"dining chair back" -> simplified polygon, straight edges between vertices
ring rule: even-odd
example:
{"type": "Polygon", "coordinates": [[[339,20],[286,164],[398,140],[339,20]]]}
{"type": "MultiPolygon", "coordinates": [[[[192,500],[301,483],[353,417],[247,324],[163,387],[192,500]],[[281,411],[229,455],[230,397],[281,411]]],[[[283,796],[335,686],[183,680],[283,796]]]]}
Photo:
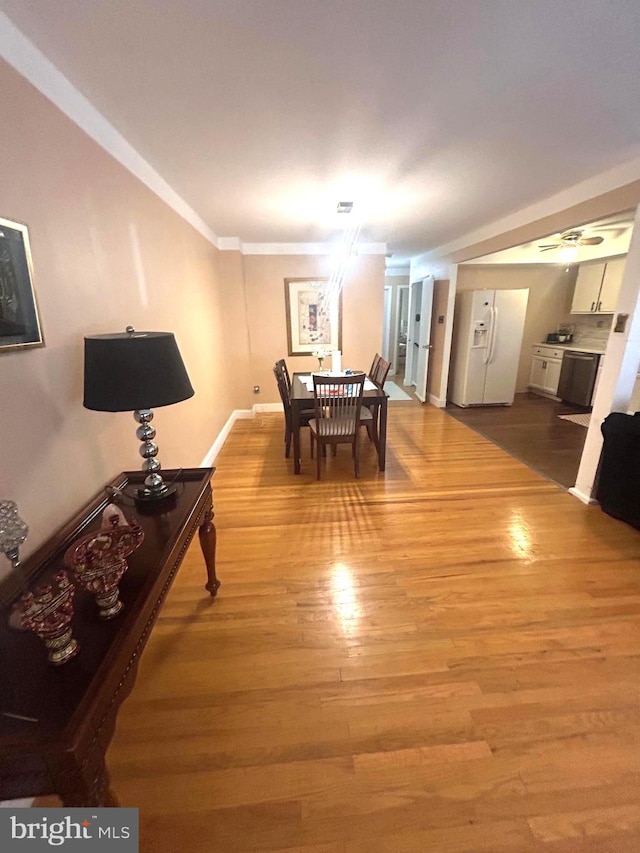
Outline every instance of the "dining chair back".
{"type": "Polygon", "coordinates": [[[285,422],[285,431],[284,435],[285,447],[285,456],[289,458],[292,433],[291,410],[290,395],[285,376],[280,365],[277,361],[273,368],[273,372],[276,379],[278,389],[283,407],[285,422]]]}
{"type": "Polygon", "coordinates": [[[376,352],[373,359],[371,366],[368,372],[368,376],[373,380],[378,368],[378,364],[381,358],[380,354],[376,352]]]}
{"type": "Polygon", "coordinates": [[[336,377],[313,374],[315,416],[309,423],[311,433],[318,445],[316,457],[317,463],[317,480],[321,477],[321,455],[326,457],[326,445],[331,445],[335,448],[340,443],[351,443],[355,475],[359,478],[359,464],[358,449],[360,417],[365,377],[365,373],[359,373],[348,376],[336,377]],[[323,454],[319,453],[322,446],[323,454]]]}
{"type": "Polygon", "coordinates": [[[382,389],[387,378],[390,368],[390,361],[380,357],[376,366],[374,373],[370,374],[372,380],[378,387],[382,389]]]}
{"type": "MultiPolygon", "coordinates": [[[[379,400],[370,400],[367,398],[363,403],[361,408],[360,425],[366,427],[369,439],[373,442],[379,452],[379,429],[378,424],[379,404],[379,400]]],[[[371,379],[380,390],[384,391],[384,386],[390,367],[390,362],[376,354],[375,367],[369,375],[371,379]]]]}
{"type": "Polygon", "coordinates": [[[291,395],[291,380],[290,376],[285,359],[279,359],[275,364],[274,369],[277,368],[284,378],[287,386],[289,399],[291,395]]]}
{"type": "MultiPolygon", "coordinates": [[[[277,384],[284,411],[285,425],[284,439],[285,445],[285,457],[289,459],[291,447],[293,423],[292,421],[291,398],[291,384],[286,366],[283,359],[274,364],[273,371],[277,384]]],[[[300,414],[300,426],[308,426],[311,419],[314,415],[314,409],[305,409],[300,414]]],[[[311,454],[313,457],[313,440],[312,438],[311,449],[311,454]]]]}

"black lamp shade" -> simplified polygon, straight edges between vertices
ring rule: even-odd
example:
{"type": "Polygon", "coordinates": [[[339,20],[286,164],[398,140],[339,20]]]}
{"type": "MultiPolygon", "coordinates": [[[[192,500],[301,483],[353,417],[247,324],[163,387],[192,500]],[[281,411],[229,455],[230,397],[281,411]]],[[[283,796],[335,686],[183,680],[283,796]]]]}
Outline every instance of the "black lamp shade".
{"type": "Polygon", "coordinates": [[[155,408],[180,402],[193,396],[194,392],[173,334],[166,332],[130,332],[85,337],[84,396],[84,406],[89,409],[101,411],[132,411],[155,408]]]}

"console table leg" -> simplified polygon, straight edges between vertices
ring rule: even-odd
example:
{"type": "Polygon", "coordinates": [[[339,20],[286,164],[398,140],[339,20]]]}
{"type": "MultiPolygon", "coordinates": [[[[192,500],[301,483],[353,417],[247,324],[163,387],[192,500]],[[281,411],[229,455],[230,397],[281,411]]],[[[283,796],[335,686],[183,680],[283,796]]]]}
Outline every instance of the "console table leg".
{"type": "Polygon", "coordinates": [[[118,799],[110,787],[110,778],[106,766],[102,750],[95,744],[82,762],[78,763],[74,760],[71,764],[67,766],[59,778],[59,795],[65,807],[119,807],[118,799]]]}
{"type": "Polygon", "coordinates": [[[199,539],[207,570],[208,580],[206,586],[212,597],[216,597],[220,582],[216,576],[215,566],[216,548],[216,531],[213,521],[214,514],[212,508],[205,512],[204,518],[199,530],[199,539]]]}
{"type": "Polygon", "coordinates": [[[63,805],[68,808],[81,807],[95,807],[116,808],[121,807],[117,797],[107,783],[107,787],[103,790],[98,791],[80,790],[70,792],[66,792],[60,795],[63,805]]]}

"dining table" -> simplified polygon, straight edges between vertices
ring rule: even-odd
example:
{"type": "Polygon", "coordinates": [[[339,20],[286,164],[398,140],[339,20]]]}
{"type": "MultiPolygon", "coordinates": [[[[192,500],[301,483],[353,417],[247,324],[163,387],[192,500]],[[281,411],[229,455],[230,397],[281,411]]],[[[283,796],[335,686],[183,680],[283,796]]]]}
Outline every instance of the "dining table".
{"type": "MultiPolygon", "coordinates": [[[[293,445],[294,473],[301,474],[300,439],[301,413],[313,408],[314,394],[309,372],[293,373],[291,387],[291,422],[293,445]]],[[[373,382],[370,377],[366,376],[363,394],[363,404],[371,408],[374,418],[378,417],[378,470],[384,472],[386,463],[386,445],[388,394],[373,382]]],[[[364,372],[354,370],[353,373],[364,372]]]]}

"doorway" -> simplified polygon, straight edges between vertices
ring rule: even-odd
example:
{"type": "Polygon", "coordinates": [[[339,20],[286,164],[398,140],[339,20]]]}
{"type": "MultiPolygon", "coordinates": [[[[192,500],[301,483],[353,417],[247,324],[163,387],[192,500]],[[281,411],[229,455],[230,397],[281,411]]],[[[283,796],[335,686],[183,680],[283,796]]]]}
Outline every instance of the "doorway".
{"type": "Polygon", "coordinates": [[[409,285],[399,285],[396,289],[396,298],[395,325],[393,337],[394,345],[394,350],[392,354],[392,373],[404,378],[406,363],[407,341],[408,313],[409,307],[409,285]]]}
{"type": "Polygon", "coordinates": [[[426,390],[429,359],[434,282],[433,277],[427,277],[422,280],[413,282],[409,285],[409,306],[407,326],[407,348],[404,384],[410,386],[414,386],[416,396],[422,403],[426,402],[426,390]]]}

